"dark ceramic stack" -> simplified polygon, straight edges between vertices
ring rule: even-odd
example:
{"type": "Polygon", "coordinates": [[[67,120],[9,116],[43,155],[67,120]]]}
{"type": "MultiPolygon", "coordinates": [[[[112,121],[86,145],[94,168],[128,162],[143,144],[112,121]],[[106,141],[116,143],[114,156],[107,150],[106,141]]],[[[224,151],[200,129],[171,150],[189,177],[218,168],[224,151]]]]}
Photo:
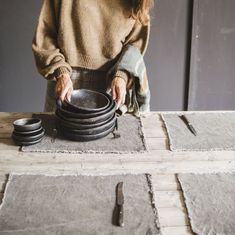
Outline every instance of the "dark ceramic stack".
{"type": "Polygon", "coordinates": [[[63,102],[57,99],[57,108],[56,113],[57,127],[62,135],[67,139],[75,141],[89,141],[99,139],[104,137],[114,131],[115,127],[117,127],[117,120],[115,112],[116,110],[116,104],[110,95],[106,93],[101,93],[85,89],[74,90],[71,97],[71,101],[66,100],[63,102]]]}
{"type": "Polygon", "coordinates": [[[12,137],[14,141],[17,145],[23,145],[27,146],[28,145],[32,145],[37,143],[41,141],[45,133],[45,130],[43,129],[41,120],[36,118],[22,118],[24,119],[20,119],[16,120],[13,124],[14,128],[13,134],[12,132],[12,137]]]}

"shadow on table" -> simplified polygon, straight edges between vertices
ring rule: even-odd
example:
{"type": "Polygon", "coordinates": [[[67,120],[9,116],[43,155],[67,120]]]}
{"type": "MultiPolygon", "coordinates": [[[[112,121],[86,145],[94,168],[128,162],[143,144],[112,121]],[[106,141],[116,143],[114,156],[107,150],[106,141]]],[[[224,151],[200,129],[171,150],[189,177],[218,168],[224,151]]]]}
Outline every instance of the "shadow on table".
{"type": "Polygon", "coordinates": [[[4,193],[6,188],[6,184],[7,184],[9,178],[9,174],[7,174],[3,176],[5,176],[5,177],[1,183],[0,181],[0,204],[1,206],[2,202],[4,196],[4,193]]]}

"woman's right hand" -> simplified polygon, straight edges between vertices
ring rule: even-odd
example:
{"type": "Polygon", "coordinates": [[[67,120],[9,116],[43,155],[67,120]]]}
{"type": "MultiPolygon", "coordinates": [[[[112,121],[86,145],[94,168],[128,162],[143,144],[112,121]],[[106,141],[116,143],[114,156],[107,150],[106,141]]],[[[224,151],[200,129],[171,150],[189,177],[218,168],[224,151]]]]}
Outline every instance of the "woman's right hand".
{"type": "Polygon", "coordinates": [[[68,101],[70,101],[72,92],[73,90],[73,84],[70,78],[70,75],[66,73],[67,74],[62,74],[58,77],[55,79],[57,80],[56,87],[56,94],[57,98],[58,98],[62,101],[64,101],[65,97],[68,101]]]}

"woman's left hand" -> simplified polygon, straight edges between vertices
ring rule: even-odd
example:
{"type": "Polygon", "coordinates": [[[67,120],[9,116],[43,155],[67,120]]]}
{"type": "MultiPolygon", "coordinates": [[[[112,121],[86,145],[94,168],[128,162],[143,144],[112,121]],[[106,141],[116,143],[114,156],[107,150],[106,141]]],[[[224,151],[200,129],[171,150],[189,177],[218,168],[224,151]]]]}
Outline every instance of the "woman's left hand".
{"type": "Polygon", "coordinates": [[[118,77],[115,77],[112,81],[111,87],[113,100],[115,100],[117,104],[117,109],[122,105],[120,104],[124,104],[125,103],[126,91],[126,85],[127,85],[125,80],[123,78],[116,76],[118,77]]]}

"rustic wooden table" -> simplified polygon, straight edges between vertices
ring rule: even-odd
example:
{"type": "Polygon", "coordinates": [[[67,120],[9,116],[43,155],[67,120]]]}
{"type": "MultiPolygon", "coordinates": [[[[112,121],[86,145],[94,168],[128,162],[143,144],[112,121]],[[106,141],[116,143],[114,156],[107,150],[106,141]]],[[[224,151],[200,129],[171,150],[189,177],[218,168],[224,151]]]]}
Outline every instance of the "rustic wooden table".
{"type": "MultiPolygon", "coordinates": [[[[198,152],[173,152],[169,150],[166,131],[158,112],[153,112],[142,119],[146,141],[148,146],[149,152],[145,154],[120,154],[73,154],[51,153],[24,153],[19,151],[19,147],[15,146],[11,139],[12,123],[16,119],[24,117],[31,117],[32,113],[0,113],[0,203],[3,196],[5,182],[9,173],[14,172],[60,173],[63,174],[69,173],[86,174],[101,174],[138,173],[151,173],[153,177],[155,196],[163,235],[181,235],[192,234],[190,228],[181,190],[175,175],[177,173],[190,173],[235,172],[235,151],[220,151],[198,152]]],[[[231,113],[233,111],[226,111],[231,113]]]]}

